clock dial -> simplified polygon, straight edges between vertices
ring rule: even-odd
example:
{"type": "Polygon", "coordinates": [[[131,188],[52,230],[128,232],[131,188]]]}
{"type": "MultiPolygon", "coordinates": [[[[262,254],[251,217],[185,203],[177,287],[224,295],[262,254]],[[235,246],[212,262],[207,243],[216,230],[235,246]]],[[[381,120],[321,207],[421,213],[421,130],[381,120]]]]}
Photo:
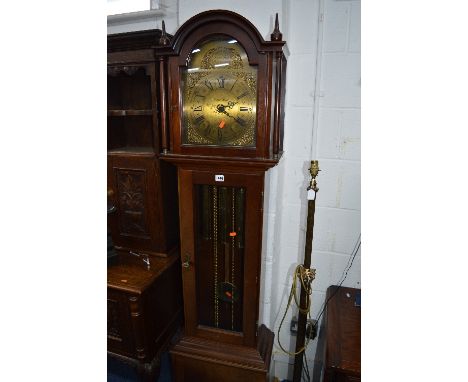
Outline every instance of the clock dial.
{"type": "Polygon", "coordinates": [[[249,65],[245,52],[235,40],[226,39],[206,42],[193,50],[188,60],[187,68],[183,73],[183,144],[227,146],[255,146],[257,91],[257,69],[249,65]]]}

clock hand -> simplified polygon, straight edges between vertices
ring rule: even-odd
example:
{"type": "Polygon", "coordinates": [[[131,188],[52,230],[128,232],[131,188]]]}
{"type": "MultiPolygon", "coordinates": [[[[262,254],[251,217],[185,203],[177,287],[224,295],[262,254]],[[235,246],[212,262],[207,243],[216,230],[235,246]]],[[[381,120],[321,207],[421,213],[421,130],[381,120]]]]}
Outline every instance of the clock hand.
{"type": "MultiPolygon", "coordinates": [[[[233,119],[239,124],[243,127],[245,127],[245,125],[246,121],[239,117],[235,117],[229,114],[225,109],[226,106],[222,105],[223,104],[218,104],[216,108],[218,112],[218,113],[222,113],[233,119]]],[[[230,102],[230,104],[233,104],[230,107],[234,106],[235,103],[230,102]]]]}
{"type": "Polygon", "coordinates": [[[231,115],[226,111],[222,112],[229,117],[234,119],[236,118],[231,115]]]}
{"type": "Polygon", "coordinates": [[[224,109],[227,107],[221,104],[218,104],[216,108],[216,109],[218,113],[222,113],[234,119],[236,118],[232,116],[224,109]]]}

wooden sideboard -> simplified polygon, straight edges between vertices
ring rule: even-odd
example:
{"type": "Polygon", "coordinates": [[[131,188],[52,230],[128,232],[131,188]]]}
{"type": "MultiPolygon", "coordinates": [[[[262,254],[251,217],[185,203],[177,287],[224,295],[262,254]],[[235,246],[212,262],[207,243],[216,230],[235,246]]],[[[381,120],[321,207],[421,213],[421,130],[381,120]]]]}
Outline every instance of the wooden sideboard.
{"type": "Polygon", "coordinates": [[[181,324],[182,316],[182,299],[180,277],[180,260],[178,254],[167,258],[159,257],[151,257],[149,269],[140,257],[134,259],[123,256],[115,264],[108,266],[107,277],[107,336],[108,354],[135,367],[143,380],[153,381],[159,370],[159,357],[161,352],[166,349],[171,338],[181,324]]]}
{"type": "Polygon", "coordinates": [[[359,289],[334,286],[330,286],[327,291],[327,299],[332,296],[328,304],[324,320],[325,340],[324,382],[360,382],[361,358],[361,307],[355,305],[356,295],[361,293],[359,289]]]}

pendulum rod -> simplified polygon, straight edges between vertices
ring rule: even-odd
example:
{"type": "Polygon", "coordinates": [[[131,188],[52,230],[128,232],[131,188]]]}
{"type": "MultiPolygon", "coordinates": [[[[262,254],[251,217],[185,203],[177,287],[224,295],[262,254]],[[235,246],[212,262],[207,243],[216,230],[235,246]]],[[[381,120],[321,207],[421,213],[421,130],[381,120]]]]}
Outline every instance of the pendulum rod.
{"type": "Polygon", "coordinates": [[[215,313],[214,311],[215,319],[215,327],[218,328],[219,326],[219,311],[217,293],[216,294],[218,281],[217,279],[218,269],[218,215],[218,208],[217,191],[217,187],[213,185],[212,191],[213,189],[213,245],[214,267],[214,305],[215,313]]]}
{"type": "Polygon", "coordinates": [[[231,298],[231,330],[234,330],[234,288],[235,282],[234,278],[235,266],[235,240],[236,236],[235,215],[235,188],[232,188],[232,219],[231,242],[231,261],[232,265],[231,272],[231,285],[232,283],[231,290],[232,295],[231,298]]]}

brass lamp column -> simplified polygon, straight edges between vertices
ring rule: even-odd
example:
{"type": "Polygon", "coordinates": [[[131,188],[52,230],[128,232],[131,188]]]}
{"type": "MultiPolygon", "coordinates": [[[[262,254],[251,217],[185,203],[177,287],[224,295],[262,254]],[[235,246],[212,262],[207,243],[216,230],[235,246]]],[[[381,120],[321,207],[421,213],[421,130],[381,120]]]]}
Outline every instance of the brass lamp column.
{"type": "MultiPolygon", "coordinates": [[[[307,189],[308,193],[308,207],[307,224],[304,259],[303,267],[306,269],[310,269],[311,263],[312,245],[314,222],[316,193],[318,192],[316,178],[320,170],[317,160],[312,160],[310,170],[311,180],[307,189]]],[[[294,382],[300,382],[302,373],[303,363],[303,358],[305,351],[304,347],[306,330],[307,314],[304,310],[306,310],[308,295],[302,284],[301,283],[300,305],[298,323],[298,328],[295,353],[297,353],[295,357],[293,379],[294,382]]],[[[305,281],[308,282],[307,289],[311,291],[311,287],[312,277],[305,281]]],[[[315,269],[311,274],[315,275],[315,269]]]]}

